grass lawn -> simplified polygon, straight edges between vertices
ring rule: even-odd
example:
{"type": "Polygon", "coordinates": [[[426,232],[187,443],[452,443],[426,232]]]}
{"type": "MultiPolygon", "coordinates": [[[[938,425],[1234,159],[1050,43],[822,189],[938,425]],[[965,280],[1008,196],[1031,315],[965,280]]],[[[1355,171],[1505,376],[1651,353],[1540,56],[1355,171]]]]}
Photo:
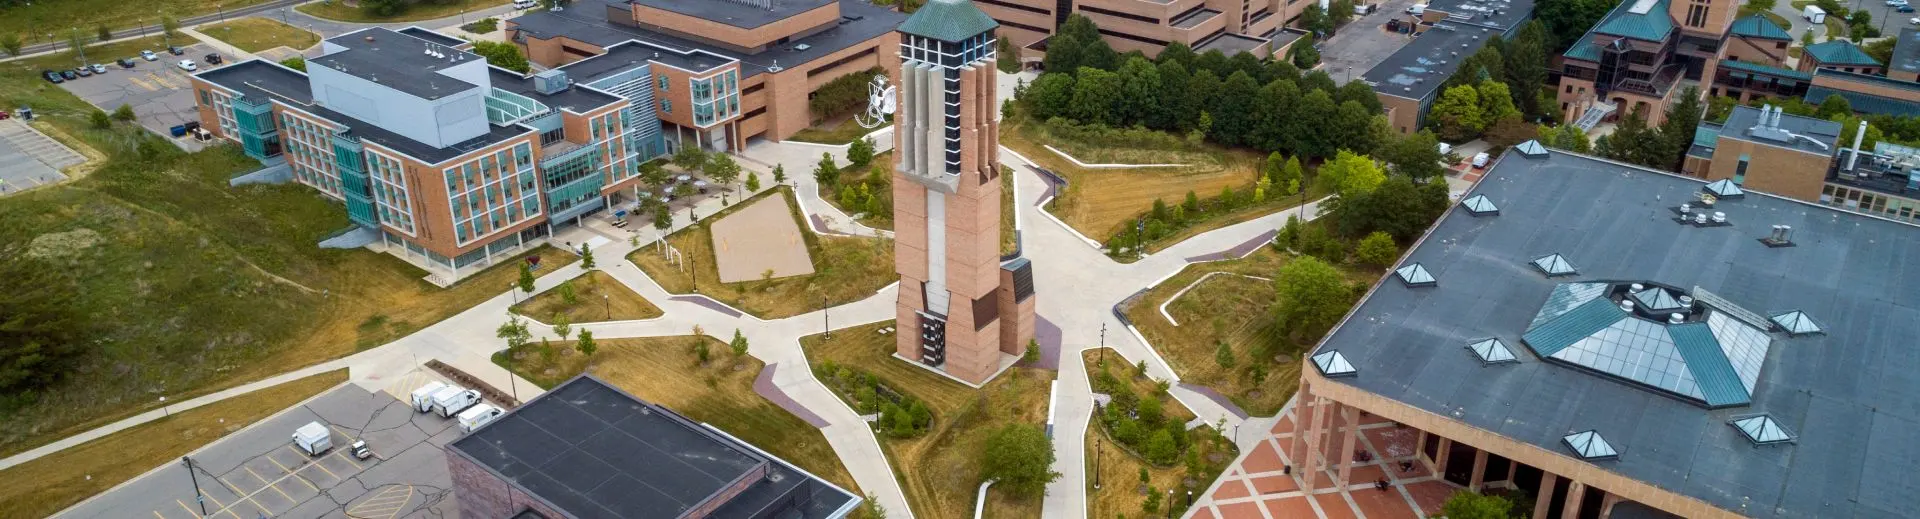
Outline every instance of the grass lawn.
{"type": "MultiPolygon", "coordinates": [[[[340,0],[324,0],[296,6],[295,10],[320,18],[346,22],[367,23],[402,22],[428,20],[461,15],[463,10],[469,13],[506,4],[505,0],[455,0],[447,2],[419,2],[407,3],[405,9],[396,15],[383,17],[375,16],[355,6],[351,6],[340,0]]],[[[475,14],[469,22],[477,20],[481,17],[475,14]]]]}
{"type": "MultiPolygon", "coordinates": [[[[808,230],[788,185],[767,190],[714,215],[702,215],[699,223],[670,235],[666,241],[692,262],[692,268],[697,270],[698,293],[708,296],[764,319],[773,319],[798,315],[821,308],[821,304],[838,305],[863,299],[898,279],[893,272],[893,249],[890,241],[883,239],[815,235],[808,230]],[[766,282],[756,280],[733,283],[720,283],[715,263],[709,224],[765,196],[783,197],[805,239],[815,270],[814,274],[779,278],[766,282]]],[[[653,247],[642,247],[626,257],[669,292],[677,294],[696,292],[694,274],[672,265],[653,247]]]]}
{"type": "Polygon", "coordinates": [[[890,117],[879,126],[872,128],[865,128],[861,126],[850,116],[835,123],[831,122],[822,125],[803,129],[788,138],[795,141],[837,145],[848,144],[861,137],[892,125],[890,117]]]}
{"type": "MultiPolygon", "coordinates": [[[[237,8],[263,3],[265,0],[155,0],[140,2],[128,2],[120,0],[58,0],[26,3],[20,2],[6,4],[5,16],[0,16],[0,33],[21,33],[29,45],[46,44],[48,28],[78,28],[90,41],[96,35],[95,26],[104,24],[121,36],[123,28],[130,30],[137,26],[161,24],[161,16],[172,16],[177,19],[216,12],[216,5],[229,11],[237,8]],[[29,29],[36,34],[27,35],[29,29]]],[[[54,40],[64,42],[65,34],[54,31],[54,40]]]]}
{"type": "Polygon", "coordinates": [[[556,351],[551,362],[531,351],[508,363],[508,352],[497,353],[492,360],[534,383],[548,388],[586,371],[642,399],[667,407],[695,420],[712,425],[858,495],[859,489],[819,430],[755,393],[751,386],[764,364],[755,357],[732,355],[726,344],[709,337],[699,337],[710,349],[710,361],[703,366],[693,352],[694,336],[599,339],[597,352],[590,358],[573,350],[573,341],[552,344],[556,351]]]}
{"type": "MultiPolygon", "coordinates": [[[[800,339],[810,361],[817,365],[825,361],[857,367],[874,375],[885,385],[925,402],[936,417],[928,434],[909,439],[881,437],[882,443],[917,517],[932,519],[957,519],[971,517],[980,477],[980,458],[989,432],[1010,423],[1045,424],[1048,388],[1053,375],[1049,370],[1014,367],[978,391],[893,356],[895,335],[880,335],[877,330],[895,323],[887,321],[837,331],[830,340],[816,334],[800,339]]],[[[985,517],[1039,517],[1042,498],[1016,498],[998,490],[990,490],[985,517]]]]}
{"type": "Polygon", "coordinates": [[[319,39],[317,35],[304,29],[296,28],[268,18],[250,17],[199,28],[199,32],[218,39],[248,52],[258,52],[281,46],[285,46],[295,50],[301,50],[318,43],[319,39]]]}
{"type": "MultiPolygon", "coordinates": [[[[1183,462],[1167,466],[1156,466],[1121,446],[1101,422],[1089,426],[1086,442],[1086,462],[1088,472],[1095,472],[1096,457],[1101,488],[1092,488],[1093,477],[1088,478],[1089,517],[1116,517],[1122,515],[1150,517],[1141,509],[1149,487],[1162,494],[1163,502],[1161,512],[1165,511],[1165,491],[1172,489],[1181,507],[1175,507],[1173,515],[1182,515],[1188,490],[1200,494],[1238,455],[1237,447],[1221,438],[1212,427],[1201,427],[1189,431],[1190,449],[1199,449],[1200,472],[1195,474],[1183,462]],[[1138,474],[1143,467],[1148,470],[1148,482],[1142,483],[1138,474]]],[[[1108,360],[1112,372],[1122,379],[1132,381],[1134,393],[1142,395],[1154,394],[1154,384],[1148,379],[1131,377],[1119,356],[1111,355],[1108,360]]],[[[1187,421],[1195,416],[1176,400],[1168,398],[1164,409],[1169,418],[1187,421]]],[[[1089,373],[1098,373],[1099,352],[1087,349],[1082,355],[1089,373]]]]}
{"type": "MultiPolygon", "coordinates": [[[[1211,387],[1229,398],[1252,416],[1271,416],[1293,395],[1301,364],[1299,357],[1318,337],[1306,338],[1297,342],[1274,336],[1270,308],[1277,294],[1272,282],[1226,274],[1212,276],[1166,308],[1180,325],[1170,322],[1158,311],[1161,304],[1188,285],[1213,271],[1272,278],[1292,256],[1263,246],[1247,257],[1239,260],[1194,264],[1152,289],[1125,309],[1126,315],[1185,382],[1211,387]],[[1234,353],[1234,368],[1222,368],[1216,360],[1217,343],[1225,341],[1234,353]],[[1264,383],[1255,383],[1247,369],[1254,362],[1267,362],[1268,372],[1264,383]],[[1254,351],[1269,348],[1273,356],[1255,360],[1254,351]]],[[[1381,275],[1343,266],[1349,282],[1375,280],[1381,275]]]]}
{"type": "MultiPolygon", "coordinates": [[[[32,397],[0,400],[0,454],[13,453],[155,407],[159,395],[175,401],[382,345],[505,292],[518,273],[512,266],[483,271],[448,289],[423,282],[426,273],[392,256],[361,250],[320,249],[317,242],[350,225],[340,205],[298,185],[228,187],[228,178],[259,166],[230,144],[187,155],[162,142],[157,157],[139,157],[137,144],[159,138],[133,124],[118,123],[107,129],[91,129],[84,117],[94,109],[64,90],[36,79],[34,63],[0,63],[0,106],[32,106],[48,128],[108,157],[105,164],[85,178],[4,198],[0,206],[0,251],[25,250],[36,240],[63,245],[51,260],[78,285],[73,306],[89,326],[90,350],[73,362],[67,378],[32,397]]],[[[549,270],[578,259],[569,252],[544,247],[535,251],[549,270]]]]}
{"type": "MultiPolygon", "coordinates": [[[[1207,145],[1190,150],[1176,150],[1110,147],[1094,143],[1075,142],[1051,136],[1041,123],[1020,114],[1002,121],[1001,143],[1067,180],[1069,184],[1050,205],[1048,210],[1081,233],[1103,243],[1119,233],[1133,230],[1135,220],[1150,210],[1156,198],[1172,205],[1180,203],[1189,191],[1205,200],[1217,196],[1228,186],[1243,194],[1253,189],[1265,156],[1253,152],[1207,145]],[[1049,144],[1087,163],[1150,163],[1187,164],[1183,167],[1116,169],[1084,169],[1042,146],[1049,144]]],[[[1147,246],[1154,252],[1189,236],[1272,213],[1299,204],[1300,197],[1271,194],[1264,201],[1195,224],[1147,246]]],[[[1309,185],[1308,201],[1322,196],[1309,185]]]]}
{"type": "Polygon", "coordinates": [[[512,306],[511,311],[551,324],[555,315],[565,315],[570,323],[649,319],[663,315],[663,311],[603,271],[593,270],[566,282],[563,286],[571,285],[575,295],[575,303],[567,303],[563,288],[549,290],[512,306]]]}
{"type": "Polygon", "coordinates": [[[0,517],[41,517],[46,516],[162,465],[177,462],[180,457],[202,446],[346,381],[348,373],[343,369],[307,377],[175,414],[125,430],[0,471],[0,517]]]}

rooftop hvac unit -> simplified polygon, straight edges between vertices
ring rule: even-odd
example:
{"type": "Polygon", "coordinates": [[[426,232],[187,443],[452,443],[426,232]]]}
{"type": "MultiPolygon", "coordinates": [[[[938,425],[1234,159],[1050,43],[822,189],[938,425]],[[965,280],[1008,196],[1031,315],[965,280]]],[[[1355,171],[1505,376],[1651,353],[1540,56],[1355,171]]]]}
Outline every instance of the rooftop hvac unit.
{"type": "Polygon", "coordinates": [[[539,94],[548,95],[557,93],[566,89],[570,83],[565,72],[557,69],[549,69],[535,74],[533,78],[535,89],[539,94]]]}

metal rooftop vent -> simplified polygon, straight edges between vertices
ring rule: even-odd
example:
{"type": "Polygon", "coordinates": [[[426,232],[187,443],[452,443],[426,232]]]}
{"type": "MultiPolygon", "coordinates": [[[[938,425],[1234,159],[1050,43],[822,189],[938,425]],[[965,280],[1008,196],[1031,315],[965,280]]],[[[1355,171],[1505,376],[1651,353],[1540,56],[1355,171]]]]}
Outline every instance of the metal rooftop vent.
{"type": "Polygon", "coordinates": [[[1744,197],[1744,192],[1739,185],[1735,183],[1730,179],[1722,179],[1705,185],[1703,189],[1707,192],[1711,193],[1720,199],[1736,199],[1744,197]]]}
{"type": "Polygon", "coordinates": [[[1801,311],[1796,310],[1772,316],[1771,321],[1792,336],[1798,336],[1823,333],[1823,329],[1809,317],[1801,311]]]}
{"type": "Polygon", "coordinates": [[[1499,209],[1489,198],[1484,195],[1475,195],[1464,200],[1462,204],[1472,216],[1499,215],[1499,209]]]}
{"type": "Polygon", "coordinates": [[[1613,459],[1618,457],[1617,451],[1594,430],[1589,430],[1563,436],[1562,442],[1582,458],[1590,460],[1613,459]]]}
{"type": "Polygon", "coordinates": [[[1483,364],[1513,363],[1518,361],[1510,348],[1497,338],[1490,338],[1469,344],[1467,348],[1482,360],[1483,364]]]}
{"type": "Polygon", "coordinates": [[[1556,253],[1535,259],[1531,263],[1535,268],[1550,278],[1578,274],[1577,269],[1573,266],[1560,254],[1556,253]]]}
{"type": "Polygon", "coordinates": [[[1437,280],[1420,263],[1414,263],[1395,271],[1405,285],[1409,287],[1428,287],[1437,285],[1437,280]]]}
{"type": "Polygon", "coordinates": [[[1538,158],[1548,156],[1548,151],[1546,147],[1536,140],[1528,140],[1518,145],[1515,149],[1522,155],[1529,158],[1538,158]]]}
{"type": "Polygon", "coordinates": [[[1324,376],[1331,377],[1352,376],[1357,374],[1357,369],[1340,353],[1336,350],[1330,350],[1314,356],[1310,359],[1324,376]]]}
{"type": "Polygon", "coordinates": [[[1727,423],[1739,430],[1744,436],[1756,445],[1767,445],[1794,442],[1795,436],[1784,428],[1769,415],[1760,415],[1734,419],[1727,423]]]}

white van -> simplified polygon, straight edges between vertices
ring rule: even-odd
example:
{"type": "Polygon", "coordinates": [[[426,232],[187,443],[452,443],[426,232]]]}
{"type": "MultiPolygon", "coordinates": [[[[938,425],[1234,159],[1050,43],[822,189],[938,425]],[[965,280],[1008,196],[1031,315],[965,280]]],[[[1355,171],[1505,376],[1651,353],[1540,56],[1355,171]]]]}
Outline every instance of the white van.
{"type": "Polygon", "coordinates": [[[516,9],[531,9],[537,6],[539,4],[534,0],[514,0],[512,3],[512,7],[516,9]]]}
{"type": "Polygon", "coordinates": [[[330,432],[326,427],[318,422],[311,422],[298,428],[292,435],[292,441],[297,448],[311,456],[317,456],[331,449],[330,432]]]}
{"type": "Polygon", "coordinates": [[[1824,23],[1824,19],[1827,14],[1822,8],[1808,4],[1803,10],[1803,15],[1810,23],[1819,24],[1824,23]]]}
{"type": "Polygon", "coordinates": [[[504,410],[489,404],[478,404],[460,413],[457,418],[463,432],[470,433],[494,420],[504,414],[504,410]]]}
{"type": "Polygon", "coordinates": [[[432,411],[432,395],[449,386],[441,381],[432,381],[412,391],[410,397],[410,403],[417,412],[423,413],[432,411]]]}
{"type": "Polygon", "coordinates": [[[454,417],[459,413],[481,402],[480,394],[476,390],[465,389],[455,386],[449,386],[433,394],[431,404],[435,413],[442,417],[454,417]]]}

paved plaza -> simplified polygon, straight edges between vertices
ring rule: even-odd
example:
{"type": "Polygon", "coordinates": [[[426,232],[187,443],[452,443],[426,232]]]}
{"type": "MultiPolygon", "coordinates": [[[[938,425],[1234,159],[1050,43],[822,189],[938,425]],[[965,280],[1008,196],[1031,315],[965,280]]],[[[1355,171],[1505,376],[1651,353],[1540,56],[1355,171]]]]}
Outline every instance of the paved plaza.
{"type": "Polygon", "coordinates": [[[16,118],[0,121],[0,196],[61,181],[67,178],[60,170],[86,162],[84,156],[30,127],[27,123],[16,118]]]}
{"type": "MultiPolygon", "coordinates": [[[[1416,456],[1418,432],[1372,415],[1360,418],[1358,448],[1367,460],[1351,469],[1349,486],[1332,487],[1325,483],[1337,475],[1323,470],[1319,489],[1310,494],[1302,492],[1301,474],[1295,473],[1299,453],[1293,450],[1296,408],[1289,410],[1217,480],[1187,517],[1195,519],[1262,519],[1307,518],[1321,519],[1430,517],[1437,514],[1444,501],[1462,487],[1435,476],[1430,467],[1416,456]],[[1387,480],[1386,490],[1379,490],[1376,481],[1387,480]]],[[[1335,442],[1343,434],[1328,434],[1327,441],[1335,442]]]]}

